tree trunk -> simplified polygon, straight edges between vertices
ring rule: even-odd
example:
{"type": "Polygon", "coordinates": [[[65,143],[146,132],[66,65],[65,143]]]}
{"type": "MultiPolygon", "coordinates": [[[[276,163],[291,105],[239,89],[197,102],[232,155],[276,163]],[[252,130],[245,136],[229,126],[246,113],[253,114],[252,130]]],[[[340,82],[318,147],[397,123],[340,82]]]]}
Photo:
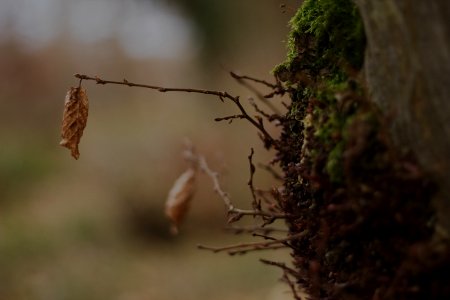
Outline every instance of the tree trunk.
{"type": "Polygon", "coordinates": [[[433,1],[379,0],[305,0],[292,20],[287,60],[275,68],[274,73],[286,86],[292,101],[288,113],[281,119],[283,132],[277,144],[278,158],[285,175],[283,206],[291,234],[303,234],[291,242],[298,283],[307,289],[313,299],[450,299],[450,180],[447,175],[450,169],[450,106],[446,103],[450,88],[450,1],[433,1]]]}
{"type": "Polygon", "coordinates": [[[412,149],[423,167],[438,183],[439,192],[435,200],[440,228],[444,230],[447,237],[450,230],[450,105],[450,16],[450,2],[446,0],[418,1],[400,0],[380,0],[374,1],[356,0],[364,22],[367,39],[367,48],[365,62],[365,73],[370,93],[370,98],[380,106],[386,115],[392,116],[391,131],[397,144],[412,149]]]}

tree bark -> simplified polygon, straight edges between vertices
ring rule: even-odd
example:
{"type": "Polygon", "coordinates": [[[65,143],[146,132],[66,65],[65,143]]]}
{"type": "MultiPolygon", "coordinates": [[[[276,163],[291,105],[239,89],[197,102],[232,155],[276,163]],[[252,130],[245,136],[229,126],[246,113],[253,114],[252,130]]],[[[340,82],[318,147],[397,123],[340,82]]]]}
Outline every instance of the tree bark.
{"type": "Polygon", "coordinates": [[[396,143],[412,150],[423,167],[436,180],[439,191],[434,201],[437,212],[439,231],[447,236],[450,231],[450,142],[450,107],[449,103],[450,85],[450,2],[446,0],[418,1],[400,0],[379,0],[373,1],[355,0],[360,10],[364,22],[367,39],[367,46],[365,62],[365,70],[370,96],[388,116],[392,116],[391,131],[396,143]]]}

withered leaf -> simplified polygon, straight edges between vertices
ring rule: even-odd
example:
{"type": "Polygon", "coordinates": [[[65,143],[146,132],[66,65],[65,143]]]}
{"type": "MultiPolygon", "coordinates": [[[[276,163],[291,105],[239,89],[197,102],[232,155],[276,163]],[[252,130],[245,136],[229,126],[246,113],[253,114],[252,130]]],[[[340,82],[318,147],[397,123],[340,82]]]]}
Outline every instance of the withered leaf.
{"type": "Polygon", "coordinates": [[[177,235],[179,225],[183,220],[189,208],[191,200],[194,194],[195,188],[195,183],[196,171],[192,168],[187,170],[177,179],[169,192],[165,207],[165,213],[172,223],[172,233],[177,235]]]}
{"type": "Polygon", "coordinates": [[[78,159],[80,155],[78,146],[88,119],[88,100],[86,92],[82,87],[71,87],[66,94],[64,111],[63,115],[61,137],[60,145],[65,147],[71,150],[71,155],[76,159],[78,159]]]}

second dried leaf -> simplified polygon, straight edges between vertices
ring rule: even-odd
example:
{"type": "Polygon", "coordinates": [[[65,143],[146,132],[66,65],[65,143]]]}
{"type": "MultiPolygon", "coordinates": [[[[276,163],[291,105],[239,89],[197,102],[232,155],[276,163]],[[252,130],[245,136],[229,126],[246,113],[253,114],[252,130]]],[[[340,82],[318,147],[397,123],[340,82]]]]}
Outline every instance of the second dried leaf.
{"type": "Polygon", "coordinates": [[[170,191],[166,202],[165,213],[172,223],[172,231],[175,235],[178,231],[178,227],[183,220],[189,208],[191,200],[194,194],[195,188],[195,182],[196,172],[192,167],[183,173],[175,182],[170,191]]]}

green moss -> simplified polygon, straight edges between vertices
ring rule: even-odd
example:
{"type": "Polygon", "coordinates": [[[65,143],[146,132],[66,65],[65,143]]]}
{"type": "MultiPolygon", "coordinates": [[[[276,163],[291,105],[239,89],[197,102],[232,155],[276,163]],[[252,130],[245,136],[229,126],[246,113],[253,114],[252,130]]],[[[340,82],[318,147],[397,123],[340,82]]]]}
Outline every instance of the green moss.
{"type": "Polygon", "coordinates": [[[356,6],[351,0],[306,0],[298,16],[294,17],[292,24],[294,30],[294,34],[299,34],[303,31],[312,34],[317,40],[318,51],[322,53],[323,57],[336,60],[340,55],[355,67],[361,67],[363,60],[363,51],[365,44],[365,36],[362,21],[356,6]]]}
{"type": "MultiPolygon", "coordinates": [[[[312,125],[314,129],[314,138],[320,146],[322,156],[326,157],[323,173],[327,175],[331,182],[336,183],[341,183],[343,175],[342,164],[343,152],[345,151],[346,139],[343,137],[346,136],[347,127],[346,125],[348,120],[353,116],[341,114],[336,111],[336,104],[334,103],[322,109],[315,109],[312,125]]],[[[314,160],[316,158],[312,157],[310,158],[314,160]]],[[[313,164],[317,164],[317,162],[313,162],[313,164]]]]}
{"type": "Polygon", "coordinates": [[[334,148],[329,153],[326,165],[326,171],[329,176],[331,182],[336,183],[341,183],[343,178],[343,169],[342,162],[345,145],[343,141],[340,141],[340,142],[336,144],[334,148]]]}
{"type": "Polygon", "coordinates": [[[356,6],[351,0],[306,0],[291,20],[290,23],[291,31],[287,42],[288,49],[287,60],[274,68],[273,73],[278,76],[283,81],[290,81],[286,74],[298,72],[297,71],[307,69],[313,72],[319,72],[325,68],[332,74],[339,72],[341,65],[348,65],[356,69],[360,69],[362,65],[364,56],[364,51],[366,40],[362,21],[356,6]]]}
{"type": "Polygon", "coordinates": [[[356,83],[351,77],[351,70],[358,70],[362,67],[365,44],[365,36],[362,21],[355,4],[350,0],[305,0],[290,22],[291,31],[288,40],[288,49],[287,58],[285,62],[275,67],[274,74],[291,89],[292,104],[287,117],[291,120],[288,126],[292,137],[298,136],[301,147],[302,163],[311,167],[310,172],[327,178],[331,183],[342,183],[344,174],[342,162],[347,142],[348,120],[352,119],[357,112],[355,99],[358,93],[356,83]],[[336,96],[340,94],[351,94],[352,100],[347,104],[336,96]],[[308,127],[304,121],[308,115],[308,127]]]}

